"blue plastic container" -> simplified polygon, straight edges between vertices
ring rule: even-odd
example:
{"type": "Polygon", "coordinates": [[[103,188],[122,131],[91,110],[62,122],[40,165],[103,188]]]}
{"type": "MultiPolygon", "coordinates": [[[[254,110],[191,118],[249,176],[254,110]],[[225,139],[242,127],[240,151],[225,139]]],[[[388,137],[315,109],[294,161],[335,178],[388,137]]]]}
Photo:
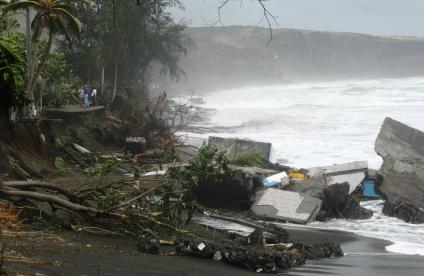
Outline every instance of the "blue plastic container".
{"type": "Polygon", "coordinates": [[[361,183],[362,191],[363,196],[370,197],[379,197],[379,196],[375,191],[375,184],[373,180],[365,180],[361,183]]]}

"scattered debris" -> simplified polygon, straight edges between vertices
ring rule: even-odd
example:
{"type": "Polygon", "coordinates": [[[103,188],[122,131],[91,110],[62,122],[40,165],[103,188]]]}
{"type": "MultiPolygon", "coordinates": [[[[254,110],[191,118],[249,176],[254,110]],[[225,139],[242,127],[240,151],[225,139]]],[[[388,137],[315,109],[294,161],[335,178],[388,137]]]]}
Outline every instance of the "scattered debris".
{"type": "Polygon", "coordinates": [[[288,176],[286,172],[280,172],[282,173],[275,174],[270,176],[266,178],[264,178],[263,183],[264,187],[268,188],[270,187],[283,186],[287,185],[289,181],[288,176]]]}
{"type": "Polygon", "coordinates": [[[386,201],[382,212],[387,215],[397,217],[411,223],[424,223],[424,212],[423,208],[424,188],[424,133],[390,118],[386,118],[382,126],[379,134],[375,142],[375,152],[383,158],[383,163],[378,173],[381,177],[381,180],[376,182],[377,189],[386,201]]]}
{"type": "Polygon", "coordinates": [[[377,198],[380,196],[376,193],[375,188],[375,184],[374,180],[370,180],[366,179],[361,184],[362,195],[365,197],[372,198],[377,198]]]}
{"type": "Polygon", "coordinates": [[[73,145],[75,148],[76,149],[82,153],[83,154],[91,154],[91,151],[86,148],[75,143],[73,143],[73,145]]]}
{"type": "Polygon", "coordinates": [[[249,270],[261,273],[277,273],[286,270],[290,268],[297,267],[304,264],[306,260],[315,260],[321,258],[339,257],[343,256],[343,252],[338,244],[330,242],[323,243],[310,246],[299,243],[289,245],[285,244],[278,244],[261,248],[234,243],[220,245],[210,242],[194,239],[183,239],[178,242],[176,249],[178,255],[185,255],[203,258],[212,259],[216,261],[221,261],[232,265],[244,267],[249,270]]]}
{"type": "Polygon", "coordinates": [[[319,212],[321,205],[321,200],[294,192],[280,190],[280,189],[271,188],[257,192],[254,204],[250,207],[255,215],[262,217],[300,223],[304,224],[313,221],[319,212]]]}
{"type": "Polygon", "coordinates": [[[256,154],[265,159],[269,160],[271,148],[271,143],[258,142],[254,141],[244,140],[239,139],[225,138],[210,136],[208,140],[208,145],[226,153],[229,157],[235,157],[248,154],[256,154]]]}

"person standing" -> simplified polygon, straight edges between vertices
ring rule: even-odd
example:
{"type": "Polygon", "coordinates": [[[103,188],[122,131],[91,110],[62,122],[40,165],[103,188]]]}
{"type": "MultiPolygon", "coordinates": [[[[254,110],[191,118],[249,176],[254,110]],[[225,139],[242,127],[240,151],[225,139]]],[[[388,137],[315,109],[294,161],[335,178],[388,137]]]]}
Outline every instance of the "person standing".
{"type": "Polygon", "coordinates": [[[89,107],[89,94],[90,92],[87,85],[84,85],[84,105],[85,107],[89,107]]]}
{"type": "Polygon", "coordinates": [[[91,93],[92,101],[93,105],[96,106],[97,104],[97,91],[95,87],[94,87],[91,93]]]}
{"type": "Polygon", "coordinates": [[[78,96],[80,100],[80,104],[82,108],[84,105],[84,90],[82,86],[81,86],[79,90],[78,91],[78,96]]]}

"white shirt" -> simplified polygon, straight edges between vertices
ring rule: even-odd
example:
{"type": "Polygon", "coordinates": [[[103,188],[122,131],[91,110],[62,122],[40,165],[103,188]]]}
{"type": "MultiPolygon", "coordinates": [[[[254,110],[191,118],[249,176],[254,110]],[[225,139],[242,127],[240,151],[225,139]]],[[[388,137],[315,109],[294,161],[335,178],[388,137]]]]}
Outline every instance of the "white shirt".
{"type": "Polygon", "coordinates": [[[92,96],[96,96],[97,94],[97,93],[96,89],[93,89],[91,95],[92,96]]]}

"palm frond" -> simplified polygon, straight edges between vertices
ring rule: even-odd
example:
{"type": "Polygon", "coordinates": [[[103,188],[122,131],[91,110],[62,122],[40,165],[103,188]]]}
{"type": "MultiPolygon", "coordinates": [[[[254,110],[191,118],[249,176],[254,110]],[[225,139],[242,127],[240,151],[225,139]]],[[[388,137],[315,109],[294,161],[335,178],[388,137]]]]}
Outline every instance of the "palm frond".
{"type": "Polygon", "coordinates": [[[2,8],[3,12],[4,13],[13,12],[28,8],[32,8],[36,10],[38,10],[42,8],[41,4],[39,2],[33,1],[22,1],[24,2],[19,2],[11,3],[2,8]]]}
{"type": "Polygon", "coordinates": [[[71,31],[77,35],[79,35],[81,24],[78,18],[72,15],[68,10],[61,8],[53,8],[54,12],[55,11],[62,16],[62,18],[66,21],[67,25],[67,26],[71,31]]]}

